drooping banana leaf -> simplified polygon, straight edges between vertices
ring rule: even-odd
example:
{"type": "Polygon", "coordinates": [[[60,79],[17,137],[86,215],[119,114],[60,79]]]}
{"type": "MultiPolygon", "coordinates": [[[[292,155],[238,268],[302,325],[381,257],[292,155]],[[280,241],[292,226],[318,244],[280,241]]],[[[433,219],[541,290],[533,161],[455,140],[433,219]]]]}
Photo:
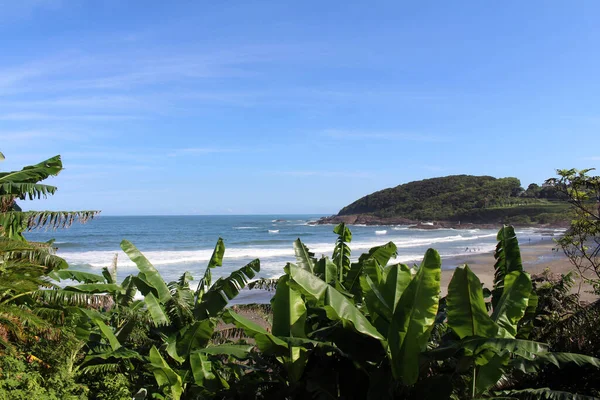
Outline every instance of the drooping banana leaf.
{"type": "Polygon", "coordinates": [[[195,318],[202,319],[215,316],[227,306],[228,302],[236,297],[243,288],[247,285],[248,281],[254,277],[260,270],[260,261],[255,259],[243,267],[233,272],[227,278],[219,278],[203,295],[200,302],[196,304],[194,311],[195,318]]]}
{"type": "Polygon", "coordinates": [[[330,306],[326,308],[328,317],[334,320],[338,320],[342,322],[344,326],[350,326],[358,332],[376,339],[384,340],[384,338],[352,302],[330,285],[320,279],[309,272],[299,267],[292,264],[288,264],[289,271],[291,279],[301,288],[305,294],[325,306],[330,306]]]}
{"type": "Polygon", "coordinates": [[[154,295],[152,292],[148,292],[144,297],[144,301],[151,317],[152,321],[155,326],[165,326],[170,324],[170,319],[165,311],[164,307],[154,295]]]}
{"type": "Polygon", "coordinates": [[[279,356],[287,356],[290,348],[286,342],[271,334],[267,330],[255,323],[229,309],[228,309],[223,313],[222,317],[225,322],[234,324],[238,328],[243,329],[246,335],[254,339],[258,348],[263,352],[267,354],[279,356]]]}
{"type": "Polygon", "coordinates": [[[148,293],[148,289],[152,290],[160,302],[164,303],[171,298],[171,295],[167,285],[157,270],[143,254],[130,242],[124,239],[121,243],[121,248],[136,265],[140,271],[138,277],[144,281],[148,286],[148,288],[138,287],[138,288],[145,297],[148,293]]]}
{"type": "Polygon", "coordinates": [[[546,352],[544,353],[540,353],[533,359],[527,359],[520,357],[512,359],[510,362],[511,367],[515,368],[525,373],[536,373],[543,369],[546,365],[551,364],[561,368],[568,364],[576,365],[580,367],[585,366],[592,366],[600,369],[600,359],[582,354],[558,352],[546,352]]]}
{"type": "Polygon", "coordinates": [[[176,347],[178,356],[186,358],[194,351],[205,348],[214,333],[215,323],[212,319],[204,319],[206,320],[196,321],[192,325],[184,327],[178,334],[176,347]]]}
{"type": "Polygon", "coordinates": [[[168,392],[173,400],[179,400],[183,393],[183,382],[181,376],[174,371],[162,357],[156,347],[152,346],[149,353],[149,357],[150,363],[149,368],[154,375],[156,381],[159,387],[168,392]]]}

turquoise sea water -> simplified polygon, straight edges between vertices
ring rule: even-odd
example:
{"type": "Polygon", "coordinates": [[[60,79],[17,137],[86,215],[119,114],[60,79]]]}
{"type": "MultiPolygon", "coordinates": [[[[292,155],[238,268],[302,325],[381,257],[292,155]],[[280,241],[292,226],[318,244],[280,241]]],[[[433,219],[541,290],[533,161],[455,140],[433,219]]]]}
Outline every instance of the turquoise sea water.
{"type": "MultiPolygon", "coordinates": [[[[322,254],[331,256],[336,237],[330,225],[308,225],[310,221],[318,219],[321,215],[258,215],[256,216],[100,216],[85,225],[76,224],[66,230],[29,232],[26,237],[31,240],[44,241],[55,237],[59,255],[67,260],[72,268],[100,273],[102,267],[109,266],[115,253],[118,253],[118,276],[120,280],[131,273],[136,273],[135,266],[120,249],[119,244],[123,238],[134,243],[156,267],[167,281],[176,280],[184,271],[190,271],[196,279],[202,275],[218,238],[223,237],[226,247],[224,265],[213,272],[215,278],[229,273],[258,257],[261,261],[261,277],[276,277],[281,275],[286,262],[294,262],[293,241],[299,237],[319,258],[322,254]]],[[[353,237],[351,247],[355,258],[371,247],[393,241],[398,247],[398,256],[395,262],[418,263],[428,247],[433,247],[440,252],[445,268],[455,267],[456,257],[477,252],[490,252],[495,246],[496,230],[459,230],[447,229],[425,230],[410,229],[405,226],[351,226],[353,237]]],[[[538,241],[549,232],[526,227],[517,231],[521,244],[538,241]]]]}

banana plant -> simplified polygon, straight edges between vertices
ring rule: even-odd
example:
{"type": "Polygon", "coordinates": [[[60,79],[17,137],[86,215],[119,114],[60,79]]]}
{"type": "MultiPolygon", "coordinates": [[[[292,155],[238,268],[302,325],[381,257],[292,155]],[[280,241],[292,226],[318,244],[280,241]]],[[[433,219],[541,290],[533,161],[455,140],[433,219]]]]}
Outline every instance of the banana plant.
{"type": "MultiPolygon", "coordinates": [[[[463,373],[470,368],[472,372],[470,398],[476,398],[490,396],[495,396],[493,388],[513,371],[531,372],[547,364],[559,366],[570,363],[600,367],[600,360],[583,355],[566,353],[552,353],[546,344],[524,339],[523,331],[529,330],[528,324],[520,323],[527,314],[535,315],[537,301],[529,274],[523,270],[518,242],[513,227],[505,225],[498,233],[498,243],[495,254],[496,260],[494,286],[492,293],[491,316],[484,300],[482,284],[474,273],[465,265],[456,269],[448,288],[447,305],[447,323],[451,331],[447,336],[446,343],[428,353],[436,359],[445,359],[456,356],[463,373]]],[[[508,391],[496,394],[507,395],[508,391]]]]}
{"type": "Polygon", "coordinates": [[[144,309],[148,314],[152,327],[151,331],[160,346],[152,348],[148,356],[149,368],[154,374],[157,385],[174,399],[180,398],[183,393],[201,392],[206,389],[213,390],[229,386],[217,370],[212,367],[207,353],[203,352],[211,339],[217,322],[215,318],[239,292],[260,270],[260,262],[256,260],[213,283],[211,270],[222,265],[225,248],[223,240],[219,238],[211,258],[196,291],[190,288],[191,275],[185,272],[177,282],[166,283],[158,271],[151,263],[131,242],[124,240],[121,244],[121,248],[136,265],[140,272],[132,277],[132,281],[143,297],[144,309]]]}
{"type": "MultiPolygon", "coordinates": [[[[350,263],[351,254],[347,243],[351,241],[351,233],[343,223],[333,230],[338,236],[332,262],[326,257],[316,260],[308,248],[298,239],[294,244],[297,264],[288,263],[284,269],[285,275],[278,281],[276,293],[272,300],[273,314],[273,332],[269,333],[230,310],[225,314],[225,320],[241,328],[256,341],[259,350],[278,359],[284,367],[290,383],[295,384],[307,379],[303,371],[312,358],[322,354],[317,349],[327,347],[333,353],[359,365],[366,377],[374,382],[382,364],[391,367],[393,379],[410,386],[418,379],[420,353],[425,350],[437,312],[440,288],[441,263],[439,255],[435,250],[429,249],[415,274],[408,266],[401,264],[387,265],[398,249],[392,242],[374,248],[359,257],[356,263],[350,263]]],[[[342,390],[349,385],[341,385],[331,392],[342,390]]]]}

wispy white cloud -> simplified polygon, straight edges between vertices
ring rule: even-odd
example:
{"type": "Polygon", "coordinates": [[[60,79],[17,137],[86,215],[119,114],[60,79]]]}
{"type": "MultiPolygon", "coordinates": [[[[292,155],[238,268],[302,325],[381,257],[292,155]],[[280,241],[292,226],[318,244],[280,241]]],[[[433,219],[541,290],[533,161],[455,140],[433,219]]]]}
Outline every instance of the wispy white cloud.
{"type": "Polygon", "coordinates": [[[588,161],[600,161],[600,156],[590,156],[592,157],[587,157],[583,158],[583,160],[588,161]]]}
{"type": "Polygon", "coordinates": [[[271,174],[276,175],[281,175],[297,177],[333,177],[356,178],[370,178],[373,176],[369,173],[363,172],[341,171],[329,171],[307,170],[299,170],[295,171],[281,171],[271,172],[271,174]]]}
{"type": "Polygon", "coordinates": [[[346,130],[328,129],[322,132],[326,136],[337,139],[360,140],[397,140],[423,142],[446,142],[449,140],[440,136],[422,134],[406,132],[382,131],[358,131],[346,130]]]}
{"type": "Polygon", "coordinates": [[[16,112],[10,113],[0,114],[0,120],[11,121],[42,121],[40,120],[49,121],[47,120],[56,121],[74,120],[91,121],[116,121],[136,119],[143,118],[138,115],[116,114],[93,114],[71,115],[65,115],[37,112],[16,112]]]}

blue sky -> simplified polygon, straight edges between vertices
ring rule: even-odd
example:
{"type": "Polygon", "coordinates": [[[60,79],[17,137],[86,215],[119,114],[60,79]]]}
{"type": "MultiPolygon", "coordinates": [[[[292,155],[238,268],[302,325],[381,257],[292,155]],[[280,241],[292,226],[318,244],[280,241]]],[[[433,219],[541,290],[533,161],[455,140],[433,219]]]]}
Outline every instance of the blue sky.
{"type": "Polygon", "coordinates": [[[8,171],[61,153],[66,170],[48,182],[60,188],[53,198],[23,205],[39,209],[100,209],[106,215],[135,214],[171,214],[334,213],[349,202],[373,191],[424,178],[453,174],[516,176],[525,185],[552,177],[556,168],[600,167],[600,26],[597,22],[600,8],[598,1],[414,2],[158,1],[0,0],[0,149],[8,159],[0,167],[8,171]]]}

